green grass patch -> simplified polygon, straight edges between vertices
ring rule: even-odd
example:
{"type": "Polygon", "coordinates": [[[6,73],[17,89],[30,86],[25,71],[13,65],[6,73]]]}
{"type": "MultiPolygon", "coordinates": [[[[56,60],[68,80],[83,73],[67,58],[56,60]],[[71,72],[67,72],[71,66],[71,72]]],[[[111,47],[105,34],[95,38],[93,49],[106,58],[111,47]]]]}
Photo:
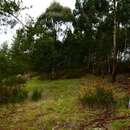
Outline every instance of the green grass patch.
{"type": "Polygon", "coordinates": [[[43,92],[42,96],[44,97],[42,98],[51,98],[56,99],[65,97],[76,96],[78,93],[78,89],[81,82],[81,80],[80,79],[76,79],[60,80],[55,80],[51,81],[51,80],[46,81],[42,81],[36,78],[33,78],[33,79],[27,82],[26,87],[27,85],[26,90],[29,91],[31,94],[34,91],[39,90],[37,91],[41,91],[43,92]]]}
{"type": "Polygon", "coordinates": [[[125,127],[129,126],[130,122],[130,118],[129,120],[124,120],[114,121],[112,122],[112,126],[114,130],[119,130],[124,128],[124,130],[129,130],[126,128],[125,127]]]}

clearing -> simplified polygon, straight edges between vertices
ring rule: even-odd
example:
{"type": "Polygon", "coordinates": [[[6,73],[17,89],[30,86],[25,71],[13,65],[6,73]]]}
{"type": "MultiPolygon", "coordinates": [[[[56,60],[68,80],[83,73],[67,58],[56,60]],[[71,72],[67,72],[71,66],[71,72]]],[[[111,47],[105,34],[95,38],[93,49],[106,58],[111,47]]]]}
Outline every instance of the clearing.
{"type": "MultiPolygon", "coordinates": [[[[63,80],[45,81],[40,80],[36,77],[32,78],[31,80],[27,81],[25,89],[29,91],[29,95],[30,94],[36,89],[41,91],[42,93],[42,97],[40,100],[36,101],[32,101],[31,99],[27,99],[26,101],[19,103],[14,104],[2,105],[0,108],[0,130],[56,130],[90,130],[88,129],[93,130],[92,126],[94,125],[99,126],[97,125],[102,125],[102,127],[106,127],[110,130],[127,130],[129,127],[130,121],[129,114],[130,116],[130,111],[127,107],[121,106],[120,106],[110,113],[109,112],[105,113],[105,110],[101,109],[90,109],[81,105],[79,101],[79,91],[80,87],[82,84],[86,84],[88,82],[93,82],[97,80],[103,80],[99,77],[98,77],[91,75],[89,75],[79,79],[67,79],[63,80]],[[108,117],[107,116],[108,113],[112,115],[108,117]]],[[[114,84],[109,83],[106,79],[104,81],[106,86],[112,86],[115,96],[118,100],[122,97],[127,94],[126,90],[120,88],[118,83],[114,84]]]]}

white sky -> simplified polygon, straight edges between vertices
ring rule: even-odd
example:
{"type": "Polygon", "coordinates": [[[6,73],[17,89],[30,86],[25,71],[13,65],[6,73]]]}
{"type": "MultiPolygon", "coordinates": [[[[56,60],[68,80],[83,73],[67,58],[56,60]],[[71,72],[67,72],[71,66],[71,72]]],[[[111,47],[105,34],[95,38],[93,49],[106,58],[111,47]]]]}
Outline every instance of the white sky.
{"type": "MultiPolygon", "coordinates": [[[[35,19],[41,14],[44,12],[45,12],[46,8],[54,1],[56,1],[60,3],[61,5],[66,6],[72,9],[74,9],[75,5],[75,0],[23,0],[23,6],[28,6],[26,7],[32,6],[32,8],[28,10],[23,11],[22,14],[22,21],[24,21],[27,16],[26,14],[27,14],[34,18],[35,19]]],[[[20,25],[18,25],[14,28],[16,29],[10,30],[8,28],[7,34],[4,33],[0,34],[0,44],[4,42],[4,41],[8,41],[11,42],[11,40],[15,34],[15,30],[19,28],[20,25]]]]}

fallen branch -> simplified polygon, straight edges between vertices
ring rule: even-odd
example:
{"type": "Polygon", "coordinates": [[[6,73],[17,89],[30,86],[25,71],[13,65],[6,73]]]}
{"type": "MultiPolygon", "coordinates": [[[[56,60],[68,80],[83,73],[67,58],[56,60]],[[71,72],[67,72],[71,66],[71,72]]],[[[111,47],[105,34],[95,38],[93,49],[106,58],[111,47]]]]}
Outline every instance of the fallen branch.
{"type": "Polygon", "coordinates": [[[81,126],[82,128],[86,128],[92,126],[97,123],[97,125],[101,126],[105,126],[103,125],[110,123],[111,121],[122,120],[130,118],[130,115],[127,116],[125,115],[116,117],[108,118],[104,118],[106,117],[100,118],[98,118],[93,120],[88,123],[81,126]]]}

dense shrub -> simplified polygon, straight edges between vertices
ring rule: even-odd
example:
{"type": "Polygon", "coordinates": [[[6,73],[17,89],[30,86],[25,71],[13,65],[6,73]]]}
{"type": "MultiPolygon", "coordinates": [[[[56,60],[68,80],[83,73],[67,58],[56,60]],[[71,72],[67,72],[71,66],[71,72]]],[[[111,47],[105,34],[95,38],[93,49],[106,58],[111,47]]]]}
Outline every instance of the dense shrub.
{"type": "Polygon", "coordinates": [[[95,96],[97,104],[99,105],[108,106],[106,107],[111,106],[115,103],[113,96],[113,93],[111,91],[105,90],[105,89],[101,87],[98,87],[96,88],[96,92],[95,96]]]}
{"type": "Polygon", "coordinates": [[[5,86],[0,86],[0,103],[4,103],[13,102],[11,103],[16,102],[23,101],[26,97],[27,99],[28,94],[29,93],[25,90],[23,85],[11,86],[7,86],[3,85],[5,86]]]}
{"type": "Polygon", "coordinates": [[[9,101],[14,103],[17,102],[24,101],[28,96],[28,92],[24,89],[20,89],[16,91],[15,91],[13,95],[10,97],[9,101]]]}
{"type": "Polygon", "coordinates": [[[24,83],[26,82],[26,78],[25,80],[22,76],[12,76],[10,77],[9,77],[5,79],[2,80],[0,84],[0,103],[16,102],[24,100],[26,98],[27,98],[28,93],[24,88],[24,83]]]}
{"type": "Polygon", "coordinates": [[[20,84],[24,84],[26,82],[26,78],[25,80],[24,76],[20,75],[16,76],[11,76],[7,78],[5,78],[1,81],[1,85],[10,86],[19,85],[20,84]]]}
{"type": "Polygon", "coordinates": [[[89,85],[91,86],[86,87],[88,86],[81,86],[80,91],[80,100],[83,105],[88,105],[90,107],[105,107],[105,108],[109,107],[113,107],[115,105],[115,101],[113,96],[113,92],[110,90],[100,86],[89,85]]]}
{"type": "Polygon", "coordinates": [[[123,96],[122,98],[118,99],[117,103],[117,107],[121,107],[128,108],[129,103],[129,99],[130,97],[127,95],[123,96]]]}
{"type": "Polygon", "coordinates": [[[1,85],[4,86],[13,86],[17,84],[17,81],[15,76],[10,76],[12,77],[5,78],[1,81],[1,85]]]}

